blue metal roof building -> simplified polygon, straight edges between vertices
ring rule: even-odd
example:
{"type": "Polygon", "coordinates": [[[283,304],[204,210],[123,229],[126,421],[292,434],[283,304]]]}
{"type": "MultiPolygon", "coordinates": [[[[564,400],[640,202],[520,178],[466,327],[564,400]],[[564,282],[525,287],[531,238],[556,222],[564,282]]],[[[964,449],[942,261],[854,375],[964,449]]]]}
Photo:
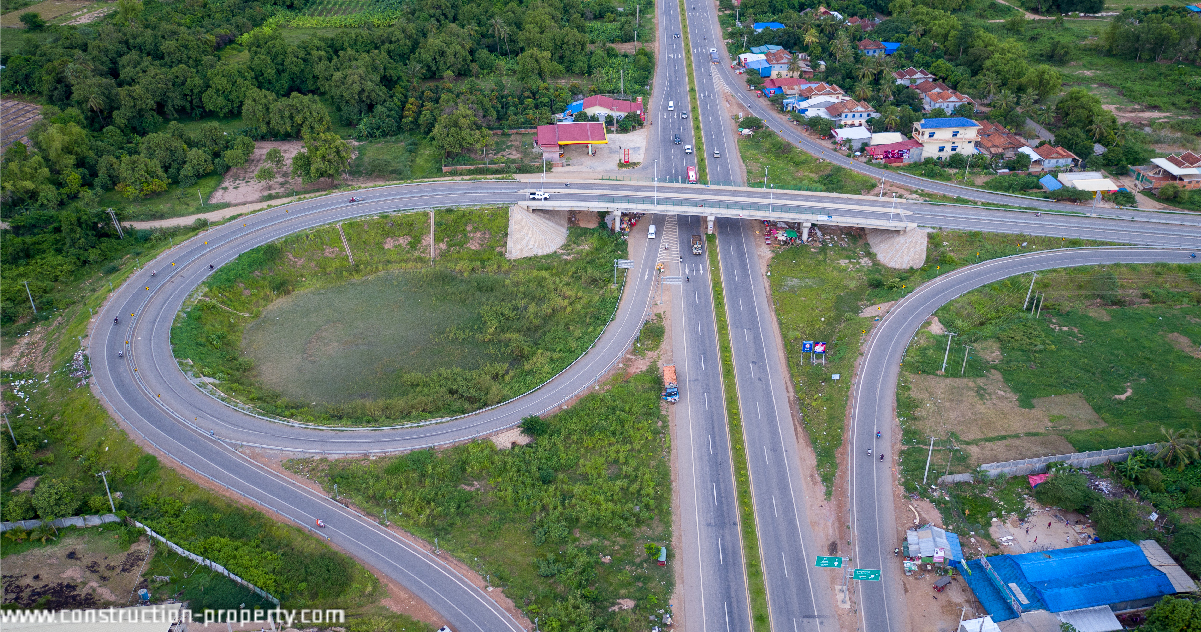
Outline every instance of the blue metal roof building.
{"type": "Polygon", "coordinates": [[[755,60],[747,63],[745,67],[749,70],[752,69],[758,71],[761,77],[770,77],[772,72],[772,66],[763,60],[755,60]]]}
{"type": "Polygon", "coordinates": [[[1039,179],[1039,184],[1049,191],[1054,191],[1062,188],[1063,186],[1053,175],[1049,174],[1039,179]]]}
{"type": "Polygon", "coordinates": [[[902,43],[892,42],[883,42],[882,40],[881,44],[885,46],[885,55],[893,55],[901,47],[902,43]]]}
{"type": "Polygon", "coordinates": [[[925,119],[920,122],[920,129],[927,130],[963,127],[979,127],[979,124],[972,120],[962,117],[949,117],[947,118],[937,118],[925,119]]]}
{"type": "Polygon", "coordinates": [[[765,54],[772,51],[780,50],[783,48],[778,45],[769,44],[766,45],[751,47],[750,51],[755,54],[765,54]]]}
{"type": "Polygon", "coordinates": [[[965,576],[968,584],[995,622],[1017,618],[1023,611],[1042,610],[1061,612],[1099,606],[1151,600],[1178,592],[1166,574],[1151,564],[1139,545],[1123,540],[1112,542],[1016,555],[1001,555],[968,561],[965,576]]]}
{"type": "Polygon", "coordinates": [[[776,22],[756,22],[753,26],[756,33],[760,32],[765,29],[770,29],[775,30],[784,29],[785,27],[782,23],[776,22]]]}

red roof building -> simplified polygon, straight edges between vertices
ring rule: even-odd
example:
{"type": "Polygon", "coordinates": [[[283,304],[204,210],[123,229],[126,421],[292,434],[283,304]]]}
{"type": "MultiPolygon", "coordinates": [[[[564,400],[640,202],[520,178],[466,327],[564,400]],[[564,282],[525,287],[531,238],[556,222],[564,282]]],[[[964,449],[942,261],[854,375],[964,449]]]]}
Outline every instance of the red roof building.
{"type": "Polygon", "coordinates": [[[886,49],[886,47],[880,42],[867,39],[859,42],[858,45],[859,50],[865,55],[870,56],[876,56],[883,55],[886,49]]]}
{"type": "Polygon", "coordinates": [[[873,21],[856,17],[851,17],[847,22],[848,25],[853,26],[859,26],[864,32],[873,30],[875,25],[873,21]]]}
{"type": "Polygon", "coordinates": [[[1029,146],[1021,137],[1011,133],[1002,126],[991,121],[982,120],[978,122],[981,127],[978,131],[979,137],[977,148],[978,153],[994,158],[1012,159],[1020,148],[1029,146]]]}
{"type": "Polygon", "coordinates": [[[576,144],[607,144],[607,136],[604,124],[596,122],[583,122],[579,123],[566,123],[537,126],[536,143],[543,151],[544,159],[551,160],[557,160],[562,146],[576,144]]]}
{"type": "Polygon", "coordinates": [[[925,82],[933,82],[936,78],[933,74],[925,70],[909,67],[905,69],[894,71],[893,74],[897,85],[903,85],[907,86],[925,82]]]}
{"type": "Polygon", "coordinates": [[[1035,147],[1033,151],[1042,159],[1041,162],[1044,169],[1049,170],[1070,167],[1079,162],[1079,158],[1075,154],[1061,147],[1046,144],[1039,147],[1035,147]]]}
{"type": "Polygon", "coordinates": [[[808,99],[817,96],[824,96],[841,95],[845,94],[843,90],[837,86],[820,82],[816,84],[806,85],[799,89],[798,94],[808,99]]]}
{"type": "Polygon", "coordinates": [[[634,113],[641,115],[643,110],[641,96],[635,101],[626,101],[614,99],[603,95],[594,95],[584,99],[581,109],[594,117],[599,111],[607,115],[613,115],[619,118],[627,114],[634,113]]]}
{"type": "Polygon", "coordinates": [[[900,142],[866,147],[866,152],[875,160],[880,160],[888,164],[920,162],[922,158],[923,144],[911,138],[900,142]]]}

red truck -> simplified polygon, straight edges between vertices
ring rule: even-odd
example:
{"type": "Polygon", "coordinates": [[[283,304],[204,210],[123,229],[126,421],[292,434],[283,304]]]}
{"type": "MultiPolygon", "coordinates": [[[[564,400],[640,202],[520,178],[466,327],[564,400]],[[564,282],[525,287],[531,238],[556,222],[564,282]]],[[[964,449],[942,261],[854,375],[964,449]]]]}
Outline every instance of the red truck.
{"type": "Polygon", "coordinates": [[[689,184],[697,184],[698,180],[697,174],[697,170],[695,166],[687,166],[687,178],[689,184]]]}

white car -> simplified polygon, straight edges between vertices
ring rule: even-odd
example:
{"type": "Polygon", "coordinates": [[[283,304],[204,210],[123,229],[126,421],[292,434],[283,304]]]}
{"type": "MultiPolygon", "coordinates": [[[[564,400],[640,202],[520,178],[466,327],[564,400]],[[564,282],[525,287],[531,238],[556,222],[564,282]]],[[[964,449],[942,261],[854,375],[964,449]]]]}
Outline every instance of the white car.
{"type": "Polygon", "coordinates": [[[669,101],[668,104],[668,110],[670,111],[674,111],[674,101],[669,101]]]}
{"type": "Polygon", "coordinates": [[[649,227],[648,235],[648,239],[656,239],[656,226],[652,223],[649,227]]]}
{"type": "Polygon", "coordinates": [[[543,191],[539,190],[537,191],[529,191],[529,199],[538,200],[550,200],[550,195],[543,191]]]}
{"type": "Polygon", "coordinates": [[[686,154],[692,154],[693,150],[691,145],[685,145],[684,150],[686,154]]]}

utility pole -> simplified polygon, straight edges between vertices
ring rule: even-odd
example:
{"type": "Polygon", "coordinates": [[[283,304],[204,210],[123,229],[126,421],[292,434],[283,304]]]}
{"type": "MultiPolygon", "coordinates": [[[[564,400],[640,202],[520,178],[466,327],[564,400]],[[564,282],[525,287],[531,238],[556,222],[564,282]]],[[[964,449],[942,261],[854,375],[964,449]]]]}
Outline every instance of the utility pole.
{"type": "Polygon", "coordinates": [[[95,475],[102,477],[106,490],[106,494],[108,495],[108,499],[110,503],[110,507],[115,514],[115,505],[112,499],[111,491],[109,489],[106,476],[109,471],[103,471],[95,475]]]}
{"type": "Polygon", "coordinates": [[[1026,296],[1023,307],[1023,312],[1027,308],[1031,292],[1036,278],[1037,278],[1037,274],[1035,272],[1032,277],[1031,283],[1026,296]]]}
{"type": "Polygon", "coordinates": [[[430,254],[431,266],[433,265],[435,258],[435,211],[430,209],[430,254]]]}
{"type": "Polygon", "coordinates": [[[944,374],[946,365],[949,355],[949,349],[953,336],[957,334],[954,333],[948,333],[948,343],[946,351],[944,355],[944,361],[941,368],[939,374],[944,374]]]}
{"type": "Polygon", "coordinates": [[[657,185],[658,179],[657,172],[657,168],[658,158],[655,161],[655,186],[654,190],[655,206],[657,206],[657,185]]]}
{"type": "Polygon", "coordinates": [[[965,346],[965,354],[963,364],[961,368],[961,376],[963,376],[965,371],[967,359],[968,359],[970,348],[970,346],[965,346]]]}
{"type": "Polygon", "coordinates": [[[14,450],[17,446],[17,440],[15,439],[15,435],[11,424],[11,420],[8,418],[6,412],[3,417],[10,432],[10,436],[14,444],[14,450]]]}
{"type": "Polygon", "coordinates": [[[932,451],[934,443],[935,438],[931,436],[931,441],[924,475],[923,476],[923,485],[926,485],[927,477],[932,456],[932,451]]]}
{"type": "Polygon", "coordinates": [[[27,295],[29,298],[35,317],[37,314],[36,305],[35,305],[28,287],[28,282],[24,281],[25,288],[27,291],[27,295]]]}
{"type": "Polygon", "coordinates": [[[1038,308],[1036,315],[1036,319],[1040,318],[1041,312],[1041,308],[1045,300],[1045,293],[1040,293],[1039,297],[1038,308]]]}
{"type": "MultiPolygon", "coordinates": [[[[108,208],[107,211],[112,219],[114,225],[117,229],[120,237],[122,240],[124,237],[123,230],[112,208],[108,208]]],[[[199,196],[199,190],[198,193],[199,196]]]]}

